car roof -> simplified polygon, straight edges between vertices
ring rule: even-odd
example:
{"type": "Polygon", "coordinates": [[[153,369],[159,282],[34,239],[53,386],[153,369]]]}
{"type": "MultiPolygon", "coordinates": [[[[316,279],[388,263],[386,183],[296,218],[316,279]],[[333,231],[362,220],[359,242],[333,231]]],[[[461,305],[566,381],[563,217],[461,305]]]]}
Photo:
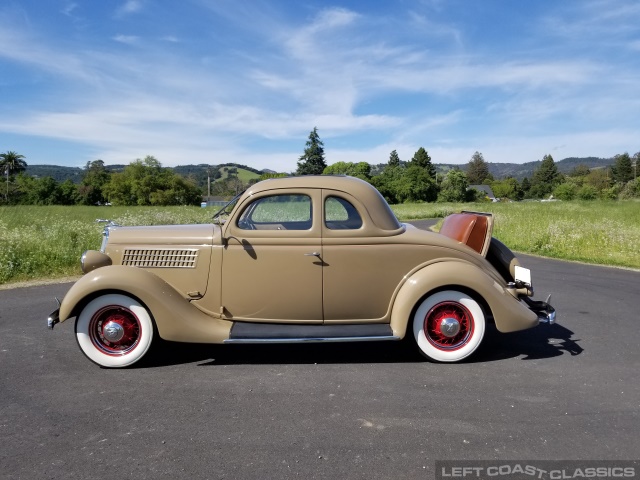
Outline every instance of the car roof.
{"type": "Polygon", "coordinates": [[[398,230],[401,226],[388,204],[376,188],[367,182],[355,177],[339,175],[306,175],[302,176],[275,178],[266,180],[257,183],[248,188],[244,195],[251,195],[272,190],[297,188],[324,189],[333,190],[346,193],[353,196],[363,204],[376,226],[384,230],[398,230]]]}

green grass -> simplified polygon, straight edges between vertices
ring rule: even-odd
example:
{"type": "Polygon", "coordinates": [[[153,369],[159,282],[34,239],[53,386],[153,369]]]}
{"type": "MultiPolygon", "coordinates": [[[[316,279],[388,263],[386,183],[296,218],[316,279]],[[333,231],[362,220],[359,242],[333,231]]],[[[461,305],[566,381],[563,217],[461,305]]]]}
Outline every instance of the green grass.
{"type": "MultiPolygon", "coordinates": [[[[544,203],[539,202],[462,204],[409,204],[392,206],[393,210],[401,220],[440,218],[463,209],[489,211],[495,214],[494,235],[514,250],[556,258],[581,261],[598,264],[640,268],[640,202],[636,201],[604,202],[566,202],[544,203]]],[[[123,225],[146,225],[208,223],[216,209],[193,207],[104,207],[17,206],[13,207],[0,207],[0,284],[32,279],[59,277],[80,274],[79,259],[84,250],[100,248],[102,226],[94,222],[98,218],[107,218],[123,225]]]]}
{"type": "Polygon", "coordinates": [[[13,207],[0,207],[0,284],[31,279],[63,276],[80,274],[79,261],[81,255],[85,250],[99,248],[102,237],[101,233],[103,227],[94,221],[98,218],[107,218],[123,225],[145,225],[203,223],[209,222],[214,210],[196,207],[110,207],[17,206],[13,207]]]}
{"type": "Polygon", "coordinates": [[[607,265],[640,268],[640,201],[609,202],[605,201],[577,202],[533,202],[462,204],[420,204],[398,205],[392,207],[397,216],[402,220],[426,218],[442,218],[450,213],[468,210],[492,212],[495,218],[494,236],[515,251],[531,253],[554,258],[607,265]]]}

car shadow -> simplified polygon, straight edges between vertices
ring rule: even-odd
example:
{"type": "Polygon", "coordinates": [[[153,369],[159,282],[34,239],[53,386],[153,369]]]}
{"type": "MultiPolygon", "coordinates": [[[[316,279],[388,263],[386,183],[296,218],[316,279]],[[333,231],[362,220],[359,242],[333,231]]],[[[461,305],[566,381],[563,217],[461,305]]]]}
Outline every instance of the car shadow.
{"type": "MultiPolygon", "coordinates": [[[[427,361],[417,350],[412,341],[406,339],[399,342],[354,342],[348,343],[260,344],[231,345],[189,344],[164,341],[160,341],[146,357],[133,368],[151,368],[191,363],[196,363],[200,366],[262,364],[343,364],[384,363],[414,363],[427,361]]],[[[558,324],[550,326],[544,325],[534,329],[506,334],[499,333],[492,324],[488,326],[483,343],[477,352],[464,363],[477,363],[490,362],[519,357],[523,360],[547,359],[568,354],[573,356],[581,354],[583,350],[578,343],[579,339],[573,339],[574,332],[558,324]]]]}
{"type": "Polygon", "coordinates": [[[479,362],[496,361],[509,358],[519,357],[523,360],[533,360],[551,358],[568,354],[572,356],[580,355],[584,350],[579,344],[580,339],[574,338],[574,332],[559,324],[552,325],[541,325],[533,329],[510,333],[499,333],[493,324],[488,326],[483,343],[478,351],[470,360],[470,362],[479,362]]]}

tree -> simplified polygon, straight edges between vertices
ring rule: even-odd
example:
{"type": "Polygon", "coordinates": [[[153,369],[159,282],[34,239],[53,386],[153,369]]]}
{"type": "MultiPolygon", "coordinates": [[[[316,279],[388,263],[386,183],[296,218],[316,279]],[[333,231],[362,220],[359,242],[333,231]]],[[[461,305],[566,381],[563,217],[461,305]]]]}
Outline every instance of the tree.
{"type": "Polygon", "coordinates": [[[401,181],[406,168],[399,166],[393,166],[387,165],[381,174],[374,176],[371,181],[372,183],[390,204],[395,204],[400,203],[398,195],[398,186],[401,181]]]}
{"type": "Polygon", "coordinates": [[[393,150],[390,154],[388,165],[390,167],[396,167],[400,166],[400,159],[398,155],[396,150],[393,150]]]}
{"type": "Polygon", "coordinates": [[[352,163],[354,162],[338,162],[325,168],[322,173],[326,175],[347,175],[359,178],[368,181],[370,180],[371,166],[366,162],[352,163]]]}
{"type": "Polygon", "coordinates": [[[529,179],[530,178],[526,177],[522,180],[521,184],[521,188],[523,196],[523,198],[528,198],[530,193],[531,184],[529,179]]]}
{"type": "Polygon", "coordinates": [[[559,172],[551,155],[545,155],[538,169],[535,170],[532,179],[530,192],[532,196],[539,198],[549,195],[554,189],[558,185],[562,182],[562,176],[559,172]]]}
{"type": "MultiPolygon", "coordinates": [[[[138,159],[125,167],[124,171],[112,174],[110,181],[104,185],[103,190],[108,197],[111,203],[118,205],[196,205],[200,203],[202,198],[202,193],[195,184],[174,173],[169,169],[163,168],[160,162],[153,156],[147,156],[142,160],[138,159]]],[[[225,181],[239,181],[235,176],[225,181]]]]}
{"type": "Polygon", "coordinates": [[[472,156],[466,167],[466,173],[469,184],[474,185],[483,185],[489,176],[490,176],[488,163],[484,160],[483,156],[480,152],[476,151],[472,156]]]}
{"type": "Polygon", "coordinates": [[[18,154],[13,151],[7,151],[6,153],[0,154],[0,171],[6,175],[6,186],[5,201],[8,201],[9,189],[9,176],[23,171],[26,169],[27,165],[23,155],[18,154]]]}
{"type": "Polygon", "coordinates": [[[440,186],[440,192],[438,197],[438,201],[447,202],[463,202],[468,200],[468,183],[466,174],[462,171],[458,169],[452,169],[445,176],[440,186]]]}
{"type": "Polygon", "coordinates": [[[425,169],[427,173],[430,178],[435,179],[436,175],[436,171],[435,167],[432,163],[431,158],[426,150],[421,146],[416,152],[410,162],[410,166],[413,165],[425,169]]]}
{"type": "Polygon", "coordinates": [[[78,189],[77,194],[80,203],[86,205],[93,205],[106,202],[106,198],[103,192],[103,187],[109,182],[111,174],[107,171],[103,160],[95,160],[93,161],[88,161],[85,167],[83,178],[78,189]]]}
{"type": "Polygon", "coordinates": [[[516,178],[509,177],[505,179],[491,182],[491,188],[496,198],[503,199],[507,198],[513,200],[522,200],[524,193],[516,178]]]}
{"type": "Polygon", "coordinates": [[[611,186],[611,179],[610,179],[606,169],[593,169],[585,178],[585,185],[593,186],[595,190],[599,192],[610,188],[611,186]]]}
{"type": "Polygon", "coordinates": [[[634,181],[628,182],[620,194],[620,198],[624,199],[635,198],[640,198],[640,179],[636,178],[634,181]]]}
{"type": "Polygon", "coordinates": [[[78,201],[78,190],[76,185],[69,179],[67,179],[59,186],[60,194],[59,200],[62,205],[75,205],[78,201]]]}
{"type": "Polygon", "coordinates": [[[313,127],[315,128],[310,132],[303,155],[299,157],[297,172],[298,175],[317,175],[322,174],[327,165],[325,161],[324,154],[323,142],[321,141],[317,131],[317,127],[313,127]]]}
{"type": "Polygon", "coordinates": [[[620,155],[615,155],[614,159],[615,159],[614,165],[612,167],[612,177],[615,182],[626,183],[634,178],[633,170],[630,155],[626,152],[620,155]]]}
{"type": "Polygon", "coordinates": [[[583,164],[580,164],[573,168],[569,174],[570,177],[582,177],[587,176],[590,172],[591,170],[587,166],[583,164]]]}
{"type": "Polygon", "coordinates": [[[401,169],[402,173],[393,184],[394,192],[399,202],[417,202],[421,201],[428,202],[432,202],[437,199],[438,189],[434,179],[430,176],[427,169],[414,163],[405,168],[401,169]]]}

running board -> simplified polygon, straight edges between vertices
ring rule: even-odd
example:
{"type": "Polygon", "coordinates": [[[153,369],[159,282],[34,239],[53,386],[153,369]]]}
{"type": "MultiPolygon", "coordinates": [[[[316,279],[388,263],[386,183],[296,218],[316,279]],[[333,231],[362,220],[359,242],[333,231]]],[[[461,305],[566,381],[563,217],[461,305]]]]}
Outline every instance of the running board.
{"type": "Polygon", "coordinates": [[[351,342],[401,340],[394,335],[389,324],[339,325],[318,325],[282,324],[235,322],[230,333],[230,338],[223,343],[293,343],[306,342],[310,343],[329,342],[351,342]]]}

